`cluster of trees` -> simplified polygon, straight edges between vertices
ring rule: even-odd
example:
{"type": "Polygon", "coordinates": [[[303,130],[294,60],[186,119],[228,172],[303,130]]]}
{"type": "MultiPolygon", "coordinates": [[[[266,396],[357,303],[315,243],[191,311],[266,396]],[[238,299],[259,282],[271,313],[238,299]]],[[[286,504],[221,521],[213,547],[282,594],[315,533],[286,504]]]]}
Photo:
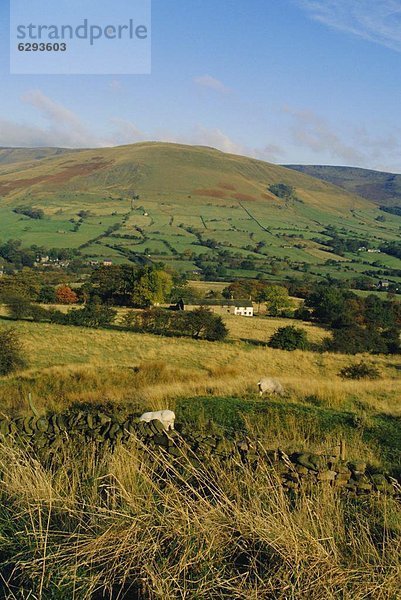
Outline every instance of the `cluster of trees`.
{"type": "Polygon", "coordinates": [[[324,232],[329,239],[325,238],[324,239],[316,238],[314,241],[330,248],[330,251],[342,257],[346,252],[355,253],[362,247],[369,248],[371,245],[370,241],[366,239],[359,239],[346,237],[346,230],[342,231],[343,235],[340,235],[336,227],[332,226],[327,226],[324,232]]]}
{"type": "Polygon", "coordinates": [[[74,297],[76,302],[79,299],[77,293],[73,292],[70,287],[66,285],[67,276],[62,271],[52,271],[40,272],[27,268],[25,268],[11,275],[6,275],[0,278],[0,301],[6,302],[10,297],[19,298],[32,302],[47,303],[73,303],[72,301],[64,302],[64,299],[74,297]]]}
{"type": "Polygon", "coordinates": [[[358,296],[353,292],[333,286],[319,285],[306,298],[305,304],[310,310],[311,319],[333,328],[333,338],[327,342],[327,349],[330,350],[351,353],[368,352],[375,353],[401,353],[400,335],[401,331],[401,303],[393,299],[384,300],[375,295],[370,295],[364,298],[358,296]]]}
{"type": "Polygon", "coordinates": [[[232,283],[223,290],[223,297],[229,299],[250,299],[259,304],[265,304],[267,312],[270,316],[293,316],[294,312],[294,306],[287,288],[279,285],[273,285],[260,280],[239,280],[232,283]]]}
{"type": "Polygon", "coordinates": [[[15,320],[30,319],[36,322],[44,322],[95,328],[110,326],[115,320],[118,313],[110,307],[96,303],[87,304],[82,308],[71,309],[66,313],[54,308],[44,308],[21,297],[12,297],[7,300],[6,305],[9,316],[15,320]]]}
{"type": "Polygon", "coordinates": [[[165,271],[151,266],[145,266],[141,267],[128,265],[115,265],[117,266],[100,267],[93,272],[89,281],[82,286],[81,293],[86,301],[96,299],[106,304],[117,306],[144,308],[169,301],[174,282],[173,276],[165,271]]]}
{"type": "Polygon", "coordinates": [[[109,306],[95,303],[85,305],[83,308],[77,309],[72,309],[66,313],[56,310],[46,311],[49,315],[51,322],[59,324],[93,328],[98,328],[107,327],[113,324],[117,316],[117,311],[109,306]]]}
{"type": "Polygon", "coordinates": [[[32,219],[40,220],[44,218],[45,214],[43,210],[42,209],[27,207],[17,207],[12,211],[17,214],[21,214],[28,217],[32,219]]]}
{"type": "Polygon", "coordinates": [[[400,259],[401,259],[401,243],[393,242],[392,243],[388,243],[382,246],[381,246],[380,250],[385,253],[391,256],[394,256],[400,259]]]}
{"type": "Polygon", "coordinates": [[[187,312],[181,311],[177,312],[154,308],[139,312],[131,311],[125,315],[123,323],[126,327],[135,331],[166,335],[179,336],[187,336],[197,339],[205,339],[211,341],[221,341],[227,337],[228,331],[221,317],[202,307],[196,310],[187,312]]]}
{"type": "Polygon", "coordinates": [[[11,275],[6,275],[0,279],[0,300],[6,301],[11,297],[20,297],[32,302],[47,303],[69,304],[95,302],[118,306],[127,306],[143,308],[160,303],[169,302],[173,292],[179,292],[183,287],[183,282],[179,275],[174,276],[160,269],[150,266],[141,267],[125,265],[101,267],[92,272],[90,279],[74,290],[67,284],[68,278],[66,274],[61,271],[50,271],[42,272],[25,268],[11,275]]]}
{"type": "Polygon", "coordinates": [[[279,182],[281,183],[272,184],[268,186],[268,190],[276,196],[287,201],[295,198],[295,187],[279,182]]]}
{"type": "Polygon", "coordinates": [[[397,216],[401,216],[401,206],[380,206],[380,210],[381,210],[390,214],[396,215],[397,216]]]}
{"type": "Polygon", "coordinates": [[[77,259],[80,254],[79,249],[59,248],[48,249],[43,246],[33,245],[29,247],[22,247],[22,240],[15,240],[11,239],[0,245],[0,257],[4,259],[8,263],[11,270],[16,269],[20,269],[24,267],[33,267],[38,258],[48,256],[50,261],[64,261],[77,259]]]}

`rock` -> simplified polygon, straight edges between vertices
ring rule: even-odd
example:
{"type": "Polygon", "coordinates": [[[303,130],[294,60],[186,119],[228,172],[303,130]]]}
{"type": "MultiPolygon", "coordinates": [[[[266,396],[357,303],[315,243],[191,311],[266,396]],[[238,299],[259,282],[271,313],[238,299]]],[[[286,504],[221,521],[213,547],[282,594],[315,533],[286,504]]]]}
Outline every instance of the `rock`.
{"type": "Polygon", "coordinates": [[[377,486],[379,485],[386,486],[388,482],[387,481],[386,477],[382,474],[374,474],[370,476],[370,478],[374,485],[377,486]]]}
{"type": "Polygon", "coordinates": [[[304,466],[300,465],[296,465],[295,468],[298,474],[303,475],[307,475],[309,473],[308,469],[304,466]]]}
{"type": "Polygon", "coordinates": [[[348,464],[349,467],[353,472],[364,473],[366,470],[367,465],[366,462],[360,461],[355,461],[348,464]]]}
{"type": "Polygon", "coordinates": [[[351,476],[351,472],[349,468],[345,465],[338,464],[335,468],[336,472],[340,474],[346,474],[349,476],[351,476]]]}
{"type": "Polygon", "coordinates": [[[36,429],[36,430],[44,433],[48,430],[49,426],[49,424],[48,420],[44,417],[39,417],[34,424],[34,426],[36,429]]]}
{"type": "Polygon", "coordinates": [[[373,487],[372,484],[361,482],[359,482],[357,486],[357,490],[358,494],[363,493],[367,493],[371,491],[373,487]]]}
{"type": "Polygon", "coordinates": [[[291,456],[292,461],[299,465],[303,466],[310,470],[314,470],[317,471],[318,469],[317,462],[315,455],[314,455],[307,453],[297,453],[291,456]]]}
{"type": "Polygon", "coordinates": [[[333,481],[336,479],[337,473],[334,471],[328,470],[324,470],[326,471],[320,471],[317,476],[318,481],[333,481]]]}

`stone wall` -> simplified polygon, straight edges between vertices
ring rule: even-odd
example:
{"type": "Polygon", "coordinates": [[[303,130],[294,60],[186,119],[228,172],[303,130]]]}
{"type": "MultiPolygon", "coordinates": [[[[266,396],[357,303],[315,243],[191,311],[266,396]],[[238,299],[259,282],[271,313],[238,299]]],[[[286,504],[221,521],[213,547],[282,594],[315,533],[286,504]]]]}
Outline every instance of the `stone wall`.
{"type": "Polygon", "coordinates": [[[39,458],[47,458],[58,453],[63,446],[70,442],[84,446],[91,443],[104,447],[114,448],[119,442],[125,444],[135,439],[148,448],[162,449],[174,459],[184,455],[190,458],[194,465],[205,463],[212,457],[222,461],[236,459],[256,470],[262,461],[272,469],[285,490],[295,494],[308,487],[329,485],[354,496],[360,496],[372,493],[384,493],[394,495],[401,498],[401,485],[398,481],[384,473],[376,472],[363,461],[344,461],[338,448],[327,454],[317,454],[306,452],[299,452],[288,455],[280,449],[268,450],[260,441],[246,438],[242,435],[226,437],[198,432],[191,429],[166,432],[161,422],[156,420],[146,424],[133,415],[121,420],[102,411],[83,411],[75,410],[66,413],[43,416],[32,416],[0,420],[0,436],[4,439],[13,438],[18,443],[35,452],[39,458]]]}

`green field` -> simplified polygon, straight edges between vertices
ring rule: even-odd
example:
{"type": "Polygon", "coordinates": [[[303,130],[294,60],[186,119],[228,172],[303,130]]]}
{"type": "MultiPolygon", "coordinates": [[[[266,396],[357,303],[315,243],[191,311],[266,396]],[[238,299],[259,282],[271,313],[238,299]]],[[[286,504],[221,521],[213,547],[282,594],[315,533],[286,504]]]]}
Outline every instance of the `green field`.
{"type": "Polygon", "coordinates": [[[386,214],[386,221],[380,224],[375,220],[381,213],[374,204],[330,184],[282,167],[243,157],[225,154],[214,149],[157,143],[143,143],[130,146],[49,154],[47,158],[17,149],[0,161],[0,198],[1,240],[20,238],[27,245],[79,248],[90,259],[111,258],[117,263],[132,260],[141,254],[153,261],[160,261],[186,272],[198,271],[197,258],[203,256],[204,264],[227,265],[229,277],[281,274],[282,278],[307,270],[317,279],[327,274],[350,278],[363,274],[379,280],[378,269],[386,269],[385,276],[395,282],[401,281],[395,271],[400,269],[401,261],[385,255],[359,253],[337,256],[313,239],[325,239],[325,226],[336,226],[342,234],[377,246],[385,241],[398,240],[401,218],[386,214]],[[295,187],[297,199],[286,202],[268,192],[268,185],[281,181],[295,187]],[[12,211],[21,205],[44,209],[45,218],[38,221],[12,211]],[[79,221],[78,213],[83,210],[90,212],[79,221]],[[328,259],[338,264],[327,266],[328,259]]]}

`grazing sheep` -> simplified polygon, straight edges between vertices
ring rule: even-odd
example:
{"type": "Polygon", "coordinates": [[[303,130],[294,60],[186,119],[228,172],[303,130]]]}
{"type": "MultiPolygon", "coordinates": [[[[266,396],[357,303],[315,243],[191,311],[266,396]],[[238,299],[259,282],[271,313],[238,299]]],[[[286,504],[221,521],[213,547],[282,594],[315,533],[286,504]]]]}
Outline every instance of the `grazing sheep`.
{"type": "Polygon", "coordinates": [[[284,393],[284,389],[281,383],[277,379],[265,377],[266,378],[261,378],[257,385],[258,385],[260,396],[261,396],[265,393],[283,395],[284,393]]]}
{"type": "Polygon", "coordinates": [[[174,430],[175,413],[170,410],[160,410],[162,411],[146,412],[140,416],[142,417],[138,420],[142,421],[149,422],[153,420],[159,420],[163,425],[166,430],[174,430]]]}

